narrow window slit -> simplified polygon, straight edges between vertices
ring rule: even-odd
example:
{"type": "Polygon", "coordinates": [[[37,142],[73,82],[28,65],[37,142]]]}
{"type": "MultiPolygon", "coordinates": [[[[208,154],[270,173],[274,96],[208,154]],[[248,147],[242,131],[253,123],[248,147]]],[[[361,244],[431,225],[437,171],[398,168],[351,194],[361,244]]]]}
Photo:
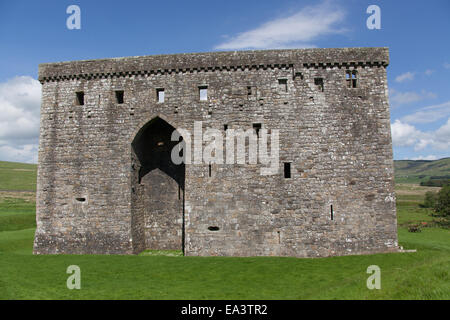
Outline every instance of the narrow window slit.
{"type": "Polygon", "coordinates": [[[333,205],[330,205],[330,216],[331,220],[334,220],[334,216],[333,205]]]}
{"type": "Polygon", "coordinates": [[[291,163],[284,163],[284,178],[291,178],[291,163]]]}

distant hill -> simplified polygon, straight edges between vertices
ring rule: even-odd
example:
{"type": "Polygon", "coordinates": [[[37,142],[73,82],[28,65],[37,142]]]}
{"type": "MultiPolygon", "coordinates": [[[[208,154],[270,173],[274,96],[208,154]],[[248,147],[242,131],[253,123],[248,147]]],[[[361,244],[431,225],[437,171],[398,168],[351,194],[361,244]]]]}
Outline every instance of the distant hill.
{"type": "Polygon", "coordinates": [[[0,161],[0,191],[4,190],[25,191],[32,191],[36,190],[37,164],[29,164],[10,162],[0,161]]]}
{"type": "Polygon", "coordinates": [[[450,158],[445,158],[438,160],[394,160],[395,178],[396,183],[418,183],[428,181],[432,177],[445,177],[450,178],[450,158]]]}

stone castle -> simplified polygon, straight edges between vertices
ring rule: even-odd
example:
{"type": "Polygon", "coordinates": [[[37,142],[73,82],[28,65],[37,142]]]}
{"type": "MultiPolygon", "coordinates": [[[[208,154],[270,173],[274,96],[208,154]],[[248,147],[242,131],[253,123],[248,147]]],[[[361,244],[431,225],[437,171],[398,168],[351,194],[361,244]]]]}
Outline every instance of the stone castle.
{"type": "Polygon", "coordinates": [[[162,55],[40,64],[39,79],[42,84],[42,96],[37,195],[37,227],[34,245],[34,254],[136,254],[148,249],[178,249],[190,256],[281,256],[312,257],[398,251],[391,136],[386,70],[389,60],[388,48],[343,48],[246,51],[162,55]],[[279,129],[279,167],[276,174],[261,175],[261,164],[176,164],[171,161],[171,151],[178,142],[171,139],[172,133],[180,127],[190,131],[199,120],[204,128],[253,130],[257,137],[262,129],[279,129]]]}

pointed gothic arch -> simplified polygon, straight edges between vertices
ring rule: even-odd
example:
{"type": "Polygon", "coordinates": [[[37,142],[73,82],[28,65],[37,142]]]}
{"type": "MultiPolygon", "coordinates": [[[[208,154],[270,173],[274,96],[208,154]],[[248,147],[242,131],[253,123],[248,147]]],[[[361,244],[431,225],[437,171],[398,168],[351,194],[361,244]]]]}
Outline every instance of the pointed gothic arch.
{"type": "Polygon", "coordinates": [[[171,151],[178,141],[171,141],[172,134],[176,129],[161,117],[155,117],[141,127],[131,143],[132,155],[132,211],[133,246],[137,252],[147,249],[168,250],[184,250],[184,200],[185,178],[185,167],[184,163],[177,165],[171,160],[171,151]]]}

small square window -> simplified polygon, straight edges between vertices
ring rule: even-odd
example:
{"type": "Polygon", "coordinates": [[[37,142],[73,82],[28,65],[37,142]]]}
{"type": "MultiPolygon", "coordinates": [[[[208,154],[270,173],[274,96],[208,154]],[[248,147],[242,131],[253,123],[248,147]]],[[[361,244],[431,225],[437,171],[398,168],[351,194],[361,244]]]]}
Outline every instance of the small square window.
{"type": "Polygon", "coordinates": [[[157,99],[158,103],[163,103],[165,98],[165,93],[163,88],[158,88],[157,90],[156,88],[157,99]]]}
{"type": "Polygon", "coordinates": [[[287,92],[287,79],[278,79],[278,83],[279,89],[281,92],[287,92]]]}
{"type": "Polygon", "coordinates": [[[294,80],[303,80],[304,78],[303,74],[301,73],[303,72],[296,72],[294,75],[294,80]]]}
{"type": "Polygon", "coordinates": [[[324,85],[323,78],[314,78],[314,83],[319,91],[323,92],[324,90],[324,85]]]}
{"type": "Polygon", "coordinates": [[[124,91],[115,91],[116,98],[116,102],[119,104],[123,104],[124,102],[124,91]]]}
{"type": "Polygon", "coordinates": [[[208,100],[208,86],[199,86],[199,97],[200,101],[204,101],[208,100]]]}
{"type": "Polygon", "coordinates": [[[84,105],[84,92],[82,91],[80,92],[76,92],[76,104],[79,105],[84,105]]]}

